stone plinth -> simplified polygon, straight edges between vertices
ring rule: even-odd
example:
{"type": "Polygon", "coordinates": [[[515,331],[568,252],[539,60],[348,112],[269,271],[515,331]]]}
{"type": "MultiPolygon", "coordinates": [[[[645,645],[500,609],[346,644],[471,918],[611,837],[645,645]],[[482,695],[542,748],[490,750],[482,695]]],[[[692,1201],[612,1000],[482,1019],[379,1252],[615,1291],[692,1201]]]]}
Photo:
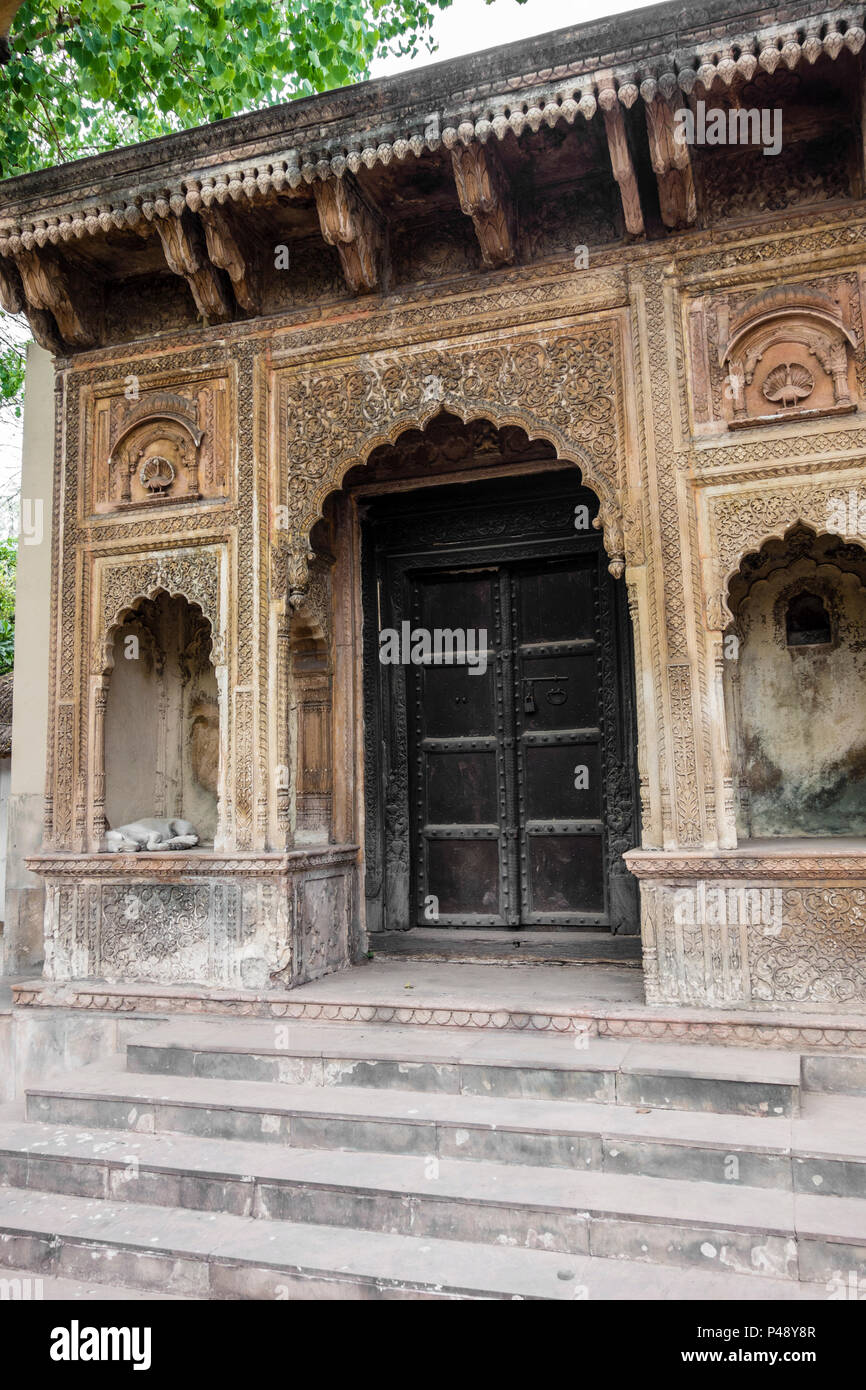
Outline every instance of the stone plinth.
{"type": "Polygon", "coordinates": [[[357,953],[356,846],[329,846],[285,853],[233,854],[202,852],[151,854],[47,854],[30,858],[27,866],[44,878],[46,889],[46,978],[57,981],[92,978],[118,983],[135,981],[169,985],[193,980],[215,987],[286,988],[348,965],[357,953]]]}
{"type": "Polygon", "coordinates": [[[729,851],[633,851],[625,857],[631,871],[641,880],[642,936],[647,1003],[842,1009],[866,1012],[866,842],[854,839],[831,841],[753,841],[729,851]]]}

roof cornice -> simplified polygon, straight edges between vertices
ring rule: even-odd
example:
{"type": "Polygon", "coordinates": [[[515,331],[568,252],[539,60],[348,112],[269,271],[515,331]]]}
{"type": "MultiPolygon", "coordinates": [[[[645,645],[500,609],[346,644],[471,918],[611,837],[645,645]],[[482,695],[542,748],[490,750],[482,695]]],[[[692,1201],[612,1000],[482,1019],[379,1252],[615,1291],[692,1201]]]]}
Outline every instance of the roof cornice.
{"type": "Polygon", "coordinates": [[[39,247],[178,215],[185,206],[196,212],[214,202],[241,201],[419,155],[427,150],[503,140],[507,133],[593,118],[596,111],[689,94],[750,79],[758,72],[816,62],[823,54],[834,60],[846,49],[858,54],[866,40],[863,5],[823,9],[801,3],[757,8],[754,4],[684,5],[678,2],[562,30],[484,52],[237,117],[0,183],[0,255],[13,255],[39,247]]]}

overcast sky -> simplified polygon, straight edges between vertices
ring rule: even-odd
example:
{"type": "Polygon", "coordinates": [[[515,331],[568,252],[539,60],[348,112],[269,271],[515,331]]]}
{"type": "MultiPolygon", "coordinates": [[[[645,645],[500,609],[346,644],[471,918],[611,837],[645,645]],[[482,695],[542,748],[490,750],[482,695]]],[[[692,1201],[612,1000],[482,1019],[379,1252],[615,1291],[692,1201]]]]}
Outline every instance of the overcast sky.
{"type": "Polygon", "coordinates": [[[438,43],[438,51],[431,55],[425,54],[410,62],[404,59],[387,59],[373,64],[373,76],[378,77],[423,64],[441,61],[553,30],[608,16],[649,7],[638,0],[528,0],[521,5],[515,0],[494,0],[493,5],[486,5],[483,0],[455,0],[449,10],[435,13],[433,33],[438,43]]]}
{"type": "MultiPolygon", "coordinates": [[[[413,60],[391,58],[374,63],[372,76],[381,77],[406,69],[441,61],[582,22],[646,7],[634,0],[527,0],[523,5],[514,0],[494,0],[493,5],[486,5],[483,0],[455,0],[450,9],[435,14],[433,32],[438,45],[437,51],[431,54],[424,53],[413,60]]],[[[13,485],[15,476],[20,473],[21,427],[9,412],[0,412],[0,497],[5,496],[13,485]]],[[[0,535],[5,530],[0,519],[0,535]]]]}

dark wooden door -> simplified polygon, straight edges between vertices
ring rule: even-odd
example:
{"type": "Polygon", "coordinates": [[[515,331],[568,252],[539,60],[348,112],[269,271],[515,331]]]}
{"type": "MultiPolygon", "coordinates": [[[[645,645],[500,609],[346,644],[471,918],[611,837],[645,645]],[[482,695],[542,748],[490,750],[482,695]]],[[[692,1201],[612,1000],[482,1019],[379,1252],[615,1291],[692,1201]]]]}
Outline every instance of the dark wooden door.
{"type": "Polygon", "coordinates": [[[617,931],[637,930],[636,891],[620,857],[636,840],[632,675],[626,609],[595,530],[575,529],[576,506],[596,503],[573,474],[417,494],[412,511],[406,497],[376,504],[365,527],[366,709],[367,896],[370,929],[422,926],[541,929],[606,926],[617,931]],[[376,657],[381,632],[401,630],[414,634],[464,634],[464,661],[452,643],[386,667],[376,657]]]}

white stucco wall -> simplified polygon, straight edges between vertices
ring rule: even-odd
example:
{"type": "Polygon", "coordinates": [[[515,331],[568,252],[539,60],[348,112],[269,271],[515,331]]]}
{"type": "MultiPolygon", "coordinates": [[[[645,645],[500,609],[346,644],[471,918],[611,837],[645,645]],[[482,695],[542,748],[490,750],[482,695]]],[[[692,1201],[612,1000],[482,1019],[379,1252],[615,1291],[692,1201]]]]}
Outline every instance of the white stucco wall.
{"type": "Polygon", "coordinates": [[[41,514],[41,532],[20,540],[17,570],[12,766],[9,800],[4,927],[0,943],[0,973],[20,973],[42,960],[42,915],[43,893],[41,881],[25,869],[23,859],[37,849],[41,843],[48,714],[52,485],[53,475],[54,373],[51,355],[31,342],[28,346],[23,430],[22,517],[32,527],[41,514]]]}

